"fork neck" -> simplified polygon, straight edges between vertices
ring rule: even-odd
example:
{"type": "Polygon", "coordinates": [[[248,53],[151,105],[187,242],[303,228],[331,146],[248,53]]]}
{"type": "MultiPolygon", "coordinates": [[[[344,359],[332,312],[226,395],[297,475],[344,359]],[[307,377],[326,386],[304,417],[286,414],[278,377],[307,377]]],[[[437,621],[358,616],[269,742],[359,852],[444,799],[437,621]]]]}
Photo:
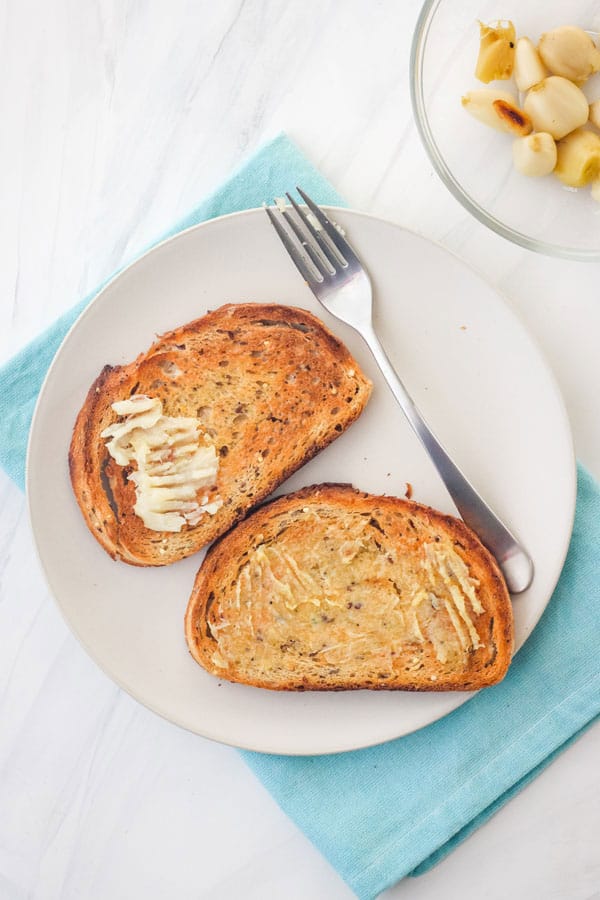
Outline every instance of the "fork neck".
{"type": "Polygon", "coordinates": [[[414,429],[418,432],[421,422],[421,418],[411,397],[390,360],[374,329],[371,320],[361,331],[362,336],[369,347],[392,392],[404,411],[414,429]]]}

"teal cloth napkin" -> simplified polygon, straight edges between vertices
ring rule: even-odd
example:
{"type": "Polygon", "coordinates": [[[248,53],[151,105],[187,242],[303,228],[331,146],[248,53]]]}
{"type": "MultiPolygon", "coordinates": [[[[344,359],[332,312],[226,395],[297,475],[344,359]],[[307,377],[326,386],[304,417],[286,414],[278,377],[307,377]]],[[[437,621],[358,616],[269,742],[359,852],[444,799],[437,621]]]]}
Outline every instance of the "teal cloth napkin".
{"type": "MultiPolygon", "coordinates": [[[[369,900],[404,876],[420,874],[439,861],[538,774],[600,714],[600,490],[590,475],[580,466],[575,524],[568,557],[554,596],[524,650],[517,655],[503,683],[481,692],[452,714],[412,735],[366,750],[320,757],[283,757],[244,752],[243,757],[285,811],[323,853],[362,900],[369,900]]],[[[229,181],[168,234],[215,216],[255,206],[300,182],[319,202],[342,206],[342,199],[287,138],[281,135],[253,156],[229,181]]],[[[22,488],[27,436],[35,401],[47,368],[68,328],[94,295],[90,295],[0,369],[0,464],[22,488]]]]}

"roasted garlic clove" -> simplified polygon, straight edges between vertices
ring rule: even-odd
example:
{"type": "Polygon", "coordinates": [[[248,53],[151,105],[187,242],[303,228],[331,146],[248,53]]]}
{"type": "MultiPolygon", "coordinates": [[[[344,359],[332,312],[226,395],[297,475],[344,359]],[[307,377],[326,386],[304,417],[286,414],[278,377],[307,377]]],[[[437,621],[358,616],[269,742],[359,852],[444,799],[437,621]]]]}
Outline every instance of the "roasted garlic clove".
{"type": "Polygon", "coordinates": [[[513,23],[509,21],[500,21],[490,25],[486,25],[480,22],[480,45],[475,74],[478,79],[485,83],[500,79],[509,79],[513,69],[515,49],[515,29],[513,23]]]}
{"type": "Polygon", "coordinates": [[[522,174],[529,176],[544,176],[550,174],[555,167],[557,160],[557,151],[555,141],[549,133],[534,133],[516,140],[513,144],[513,160],[515,168],[522,174]]]}
{"type": "Polygon", "coordinates": [[[490,89],[480,89],[469,92],[463,96],[461,101],[464,108],[477,119],[487,125],[497,130],[517,136],[527,135],[533,128],[529,118],[516,104],[516,99],[507,92],[490,89]]]}
{"type": "Polygon", "coordinates": [[[557,163],[554,171],[558,178],[565,184],[571,187],[581,187],[600,177],[600,136],[590,130],[579,128],[566,136],[557,145],[557,163]]]}
{"type": "Polygon", "coordinates": [[[588,120],[589,109],[586,97],[578,87],[566,78],[559,76],[550,76],[532,87],[525,100],[523,108],[532,120],[534,131],[547,132],[557,140],[562,138],[570,132],[584,124],[588,120]]]}
{"type": "Polygon", "coordinates": [[[538,50],[543,63],[553,74],[562,76],[573,82],[581,84],[591,75],[600,70],[600,53],[591,37],[581,28],[574,26],[563,26],[541,35],[538,46],[538,50]]]}
{"type": "Polygon", "coordinates": [[[590,104],[589,109],[589,120],[596,128],[600,129],[600,100],[597,100],[590,104]]]}
{"type": "Polygon", "coordinates": [[[502,124],[501,130],[514,135],[523,136],[531,132],[533,127],[530,117],[514,104],[501,99],[498,99],[493,102],[494,109],[502,124]]]}
{"type": "Polygon", "coordinates": [[[517,88],[520,92],[525,92],[545,78],[548,74],[532,41],[527,37],[522,37],[516,43],[514,66],[513,72],[517,88]]]}

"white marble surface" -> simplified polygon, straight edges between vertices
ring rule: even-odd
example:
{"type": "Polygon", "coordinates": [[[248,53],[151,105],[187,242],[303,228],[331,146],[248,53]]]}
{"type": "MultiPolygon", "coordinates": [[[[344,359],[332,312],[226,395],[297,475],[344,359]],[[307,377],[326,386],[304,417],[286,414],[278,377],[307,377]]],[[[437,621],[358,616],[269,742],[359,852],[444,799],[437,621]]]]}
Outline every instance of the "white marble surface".
{"type": "MultiPolygon", "coordinates": [[[[68,0],[10,0],[0,5],[1,119],[0,360],[7,356],[195,205],[258,143],[285,128],[355,206],[394,219],[442,241],[480,269],[503,291],[542,346],[560,382],[570,413],[579,457],[600,477],[600,383],[598,266],[549,260],[517,249],[472,222],[442,186],[428,164],[412,123],[408,94],[408,51],[419,2],[390,0],[170,0],[101,0],[73,3],[68,0]]],[[[23,497],[0,472],[0,899],[5,900],[104,900],[112,898],[248,900],[352,897],[348,888],[277,807],[233,751],[177,730],[136,704],[101,674],[69,633],[46,590],[34,556],[23,497]]],[[[464,897],[573,900],[600,897],[600,728],[596,726],[465,844],[427,876],[402,883],[385,894],[390,900],[464,897]]]]}

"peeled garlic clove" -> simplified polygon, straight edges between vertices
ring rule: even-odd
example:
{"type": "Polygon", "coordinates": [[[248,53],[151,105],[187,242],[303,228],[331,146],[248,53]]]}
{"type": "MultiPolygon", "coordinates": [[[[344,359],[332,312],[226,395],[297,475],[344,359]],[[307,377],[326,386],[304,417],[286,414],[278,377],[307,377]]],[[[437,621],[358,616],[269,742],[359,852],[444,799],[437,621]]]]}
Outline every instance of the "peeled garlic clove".
{"type": "Polygon", "coordinates": [[[516,99],[507,92],[490,89],[480,89],[466,93],[461,101],[464,108],[477,119],[487,125],[499,131],[519,136],[528,134],[533,128],[529,118],[516,104],[516,99]]]}
{"type": "Polygon", "coordinates": [[[557,160],[557,151],[555,141],[549,133],[534,133],[516,140],[513,144],[513,160],[515,168],[522,174],[529,176],[544,176],[550,174],[555,167],[557,160]]]}
{"type": "Polygon", "coordinates": [[[524,110],[530,117],[535,131],[547,132],[557,140],[586,123],[589,113],[588,101],[582,91],[574,84],[566,78],[558,76],[550,76],[532,87],[527,96],[524,103],[524,110]]]}
{"type": "Polygon", "coordinates": [[[533,43],[529,38],[523,37],[518,40],[516,45],[514,67],[513,72],[518,91],[525,92],[545,78],[547,74],[546,70],[533,43]]]}
{"type": "Polygon", "coordinates": [[[596,179],[592,184],[591,193],[592,198],[597,202],[600,202],[600,180],[596,179]]]}
{"type": "Polygon", "coordinates": [[[515,29],[512,21],[498,22],[491,25],[486,25],[480,22],[480,45],[475,74],[478,79],[485,83],[500,79],[501,80],[510,78],[513,69],[515,49],[515,29]]]}
{"type": "Polygon", "coordinates": [[[554,171],[558,178],[565,184],[571,187],[581,187],[600,177],[600,136],[590,130],[579,128],[568,135],[557,144],[557,164],[554,171]]]}
{"type": "Polygon", "coordinates": [[[591,37],[581,28],[574,26],[563,26],[541,35],[538,46],[538,50],[542,61],[553,74],[562,76],[576,83],[582,83],[591,75],[600,70],[600,53],[591,37]]]}
{"type": "Polygon", "coordinates": [[[600,129],[600,99],[590,104],[589,109],[589,120],[596,128],[600,129]]]}

